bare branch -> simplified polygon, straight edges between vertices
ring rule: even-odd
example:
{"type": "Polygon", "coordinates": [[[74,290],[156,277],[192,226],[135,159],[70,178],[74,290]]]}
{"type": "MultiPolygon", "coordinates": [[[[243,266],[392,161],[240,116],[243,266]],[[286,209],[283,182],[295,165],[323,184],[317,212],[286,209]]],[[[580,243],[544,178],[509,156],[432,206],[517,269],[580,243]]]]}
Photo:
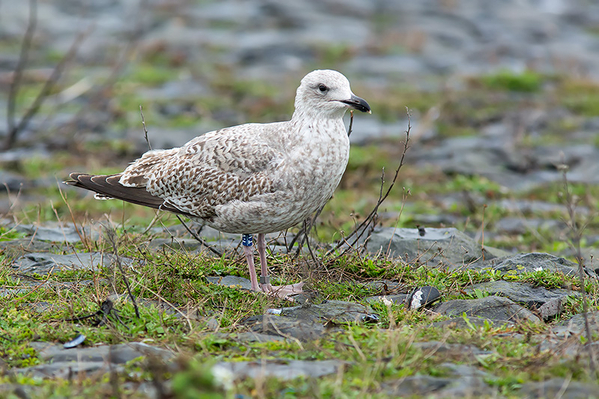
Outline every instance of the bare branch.
{"type": "Polygon", "coordinates": [[[590,368],[593,376],[597,377],[593,350],[591,345],[592,341],[592,336],[588,316],[588,311],[587,296],[584,275],[584,259],[581,248],[581,241],[583,230],[578,224],[576,220],[575,209],[575,200],[569,189],[569,183],[567,176],[568,166],[563,162],[558,167],[562,172],[565,198],[565,202],[569,218],[568,223],[572,238],[572,244],[576,253],[576,260],[578,264],[578,272],[581,288],[583,311],[583,315],[585,330],[587,341],[585,345],[589,351],[589,358],[590,368]]]}
{"type": "Polygon", "coordinates": [[[111,243],[116,260],[116,264],[123,278],[129,298],[130,298],[134,307],[135,313],[137,318],[140,318],[140,315],[137,303],[135,298],[131,291],[130,285],[125,273],[123,269],[121,259],[118,253],[118,249],[116,243],[116,233],[113,228],[105,227],[105,232],[109,242],[111,243]]]}
{"type": "Polygon", "coordinates": [[[220,257],[222,257],[222,253],[215,249],[211,246],[209,245],[200,237],[187,226],[187,225],[179,215],[175,215],[189,233],[198,241],[209,250],[213,253],[220,257]]]}
{"type": "MultiPolygon", "coordinates": [[[[136,54],[135,49],[142,38],[145,31],[143,24],[143,12],[148,9],[147,4],[147,0],[141,0],[136,11],[135,19],[136,23],[131,32],[127,34],[126,41],[123,45],[120,53],[112,63],[110,73],[106,79],[93,90],[90,94],[88,101],[94,108],[93,113],[97,110],[103,111],[108,108],[108,101],[104,101],[106,92],[113,87],[122,74],[124,68],[132,62],[132,54],[136,54]]],[[[80,119],[83,113],[89,111],[88,109],[82,109],[74,116],[73,121],[80,119]]],[[[96,123],[105,123],[103,121],[96,123]]]]}
{"type": "Polygon", "coordinates": [[[148,138],[148,132],[146,126],[145,120],[142,108],[142,105],[140,105],[140,112],[142,124],[143,125],[144,135],[145,140],[148,146],[149,150],[152,150],[152,148],[148,138]]]}
{"type": "MultiPolygon", "coordinates": [[[[12,122],[8,122],[13,127],[9,129],[3,149],[10,149],[14,144],[19,133],[24,130],[30,121],[37,112],[47,98],[49,93],[54,85],[59,79],[67,63],[74,57],[83,41],[91,32],[91,27],[85,31],[78,34],[68,51],[55,67],[50,76],[49,76],[41,90],[31,105],[24,114],[18,124],[14,124],[14,104],[15,98],[18,93],[20,86],[21,77],[18,78],[17,85],[11,85],[11,90],[15,90],[12,96],[12,122]]],[[[28,53],[31,39],[23,43],[22,50],[28,53]]],[[[21,75],[25,65],[18,65],[16,72],[21,75]]],[[[26,63],[27,56],[22,57],[26,63]]],[[[11,101],[9,98],[9,106],[11,101]]]]}
{"type": "Polygon", "coordinates": [[[24,71],[28,62],[29,52],[32,40],[37,24],[37,0],[29,0],[29,14],[28,23],[21,47],[20,55],[9,90],[8,98],[7,111],[8,133],[13,132],[15,128],[15,110],[16,100],[24,71]]]}
{"type": "Polygon", "coordinates": [[[350,121],[348,129],[348,134],[347,132],[348,137],[350,136],[353,130],[353,117],[354,115],[353,110],[350,110],[350,121]]]}
{"type": "MultiPolygon", "coordinates": [[[[408,124],[406,132],[406,138],[404,142],[404,146],[400,160],[391,183],[384,194],[379,196],[377,203],[373,209],[369,214],[344,240],[339,242],[335,247],[327,252],[324,256],[328,256],[338,249],[345,243],[349,243],[349,245],[339,256],[343,255],[358,242],[363,235],[368,231],[367,237],[369,237],[376,224],[379,208],[389,195],[395,184],[399,174],[399,172],[403,166],[405,158],[409,145],[411,126],[411,120],[409,110],[407,110],[408,124]],[[354,238],[352,242],[349,241],[353,236],[354,238]],[[372,227],[368,229],[367,227],[372,227]]],[[[381,186],[381,195],[383,190],[381,186]]],[[[384,175],[383,173],[382,179],[384,179],[384,175]]]]}

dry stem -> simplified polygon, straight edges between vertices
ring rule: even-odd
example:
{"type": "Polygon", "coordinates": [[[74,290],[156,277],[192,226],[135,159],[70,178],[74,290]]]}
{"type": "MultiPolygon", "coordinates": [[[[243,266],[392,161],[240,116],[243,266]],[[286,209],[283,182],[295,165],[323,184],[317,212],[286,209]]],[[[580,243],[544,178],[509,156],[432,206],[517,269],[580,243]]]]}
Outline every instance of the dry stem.
{"type": "Polygon", "coordinates": [[[406,137],[403,150],[401,155],[400,160],[391,183],[383,195],[384,174],[384,170],[383,168],[381,187],[379,198],[376,205],[366,218],[343,240],[339,242],[336,246],[325,254],[325,257],[337,250],[346,243],[348,244],[347,248],[336,258],[342,256],[346,253],[358,242],[363,235],[367,232],[366,240],[369,238],[376,224],[378,216],[378,209],[387,198],[394,186],[398,177],[400,171],[403,166],[406,154],[409,147],[409,143],[411,127],[411,122],[409,110],[407,110],[408,122],[407,130],[405,131],[406,137]],[[355,236],[355,237],[350,244],[349,239],[355,236]]]}
{"type": "Polygon", "coordinates": [[[31,120],[37,113],[44,102],[47,98],[52,88],[60,78],[66,65],[76,54],[83,41],[91,32],[92,28],[78,34],[68,51],[62,58],[55,67],[42,88],[33,102],[23,115],[18,123],[16,123],[15,116],[15,109],[16,99],[21,88],[23,72],[27,66],[32,39],[37,23],[37,0],[30,0],[30,11],[27,29],[21,47],[20,57],[15,72],[13,80],[10,85],[7,108],[7,112],[8,130],[3,149],[7,150],[13,147],[17,139],[19,133],[25,129],[31,120]]]}
{"type": "Polygon", "coordinates": [[[583,315],[585,330],[587,341],[585,344],[589,351],[589,363],[592,375],[596,376],[596,369],[593,351],[591,346],[592,342],[592,336],[588,316],[588,308],[587,299],[584,276],[584,259],[582,253],[580,244],[584,228],[579,226],[576,220],[575,209],[575,200],[569,189],[569,183],[567,177],[568,166],[563,163],[557,167],[562,170],[564,188],[565,202],[568,213],[568,218],[567,223],[571,233],[572,245],[576,253],[576,259],[578,266],[578,272],[581,288],[583,311],[583,315]]]}

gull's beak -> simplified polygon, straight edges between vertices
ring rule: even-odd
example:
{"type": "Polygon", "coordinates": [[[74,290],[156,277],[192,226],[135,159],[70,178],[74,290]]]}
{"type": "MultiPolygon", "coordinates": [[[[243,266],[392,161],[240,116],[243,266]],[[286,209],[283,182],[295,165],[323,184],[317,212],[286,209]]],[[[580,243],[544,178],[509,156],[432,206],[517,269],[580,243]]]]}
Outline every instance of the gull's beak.
{"type": "Polygon", "coordinates": [[[351,98],[348,100],[341,100],[341,102],[346,104],[353,108],[362,112],[367,112],[371,115],[371,109],[368,103],[363,99],[352,94],[351,98]]]}

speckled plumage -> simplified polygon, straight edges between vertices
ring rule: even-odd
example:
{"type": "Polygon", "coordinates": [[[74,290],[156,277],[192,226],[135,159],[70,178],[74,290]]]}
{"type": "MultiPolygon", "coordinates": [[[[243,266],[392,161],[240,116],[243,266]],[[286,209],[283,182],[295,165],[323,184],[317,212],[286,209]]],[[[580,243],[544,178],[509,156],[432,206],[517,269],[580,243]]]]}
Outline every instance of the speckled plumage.
{"type": "Polygon", "coordinates": [[[329,70],[316,70],[305,76],[297,90],[294,113],[290,121],[262,124],[246,124],[213,131],[193,139],[179,148],[149,151],[119,174],[110,176],[93,176],[81,174],[70,174],[74,180],[70,184],[95,191],[105,198],[111,197],[186,215],[224,232],[248,234],[280,231],[295,225],[305,219],[328,201],[344,173],[349,158],[349,140],[342,119],[348,107],[370,112],[367,102],[352,94],[347,78],[338,72],[329,70]]]}

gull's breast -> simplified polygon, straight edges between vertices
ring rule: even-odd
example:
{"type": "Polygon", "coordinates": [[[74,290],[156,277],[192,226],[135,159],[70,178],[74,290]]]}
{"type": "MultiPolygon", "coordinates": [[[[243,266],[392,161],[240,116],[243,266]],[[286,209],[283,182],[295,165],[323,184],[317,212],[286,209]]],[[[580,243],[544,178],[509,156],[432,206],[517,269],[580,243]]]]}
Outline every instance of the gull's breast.
{"type": "Polygon", "coordinates": [[[326,135],[303,135],[303,140],[290,147],[283,159],[277,160],[265,176],[272,181],[272,192],[258,194],[245,202],[236,201],[220,206],[217,210],[217,216],[207,224],[222,231],[233,233],[267,233],[283,230],[300,223],[321,207],[329,200],[340,181],[346,168],[349,156],[349,141],[341,123],[341,132],[330,129],[326,135]]]}

